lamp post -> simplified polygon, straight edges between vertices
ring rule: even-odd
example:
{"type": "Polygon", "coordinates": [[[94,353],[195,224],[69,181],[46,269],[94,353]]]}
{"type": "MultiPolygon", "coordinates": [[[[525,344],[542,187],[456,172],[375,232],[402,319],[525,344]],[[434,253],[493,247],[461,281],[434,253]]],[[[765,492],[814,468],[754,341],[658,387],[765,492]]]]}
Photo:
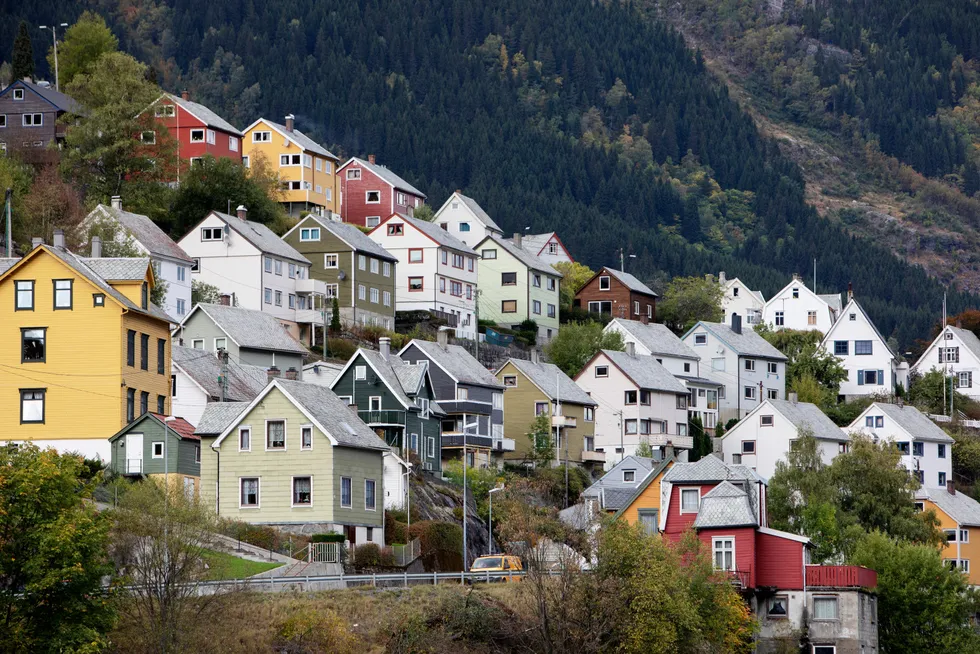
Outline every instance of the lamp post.
{"type": "Polygon", "coordinates": [[[164,416],[165,433],[164,446],[165,491],[164,496],[165,505],[164,520],[164,560],[165,574],[169,567],[169,544],[168,533],[169,529],[168,520],[169,494],[170,490],[169,483],[169,463],[168,459],[169,439],[169,423],[174,422],[177,418],[173,416],[164,416]]]}
{"type": "Polygon", "coordinates": [[[44,25],[39,26],[39,29],[44,30],[50,29],[53,36],[53,46],[55,69],[55,83],[56,91],[60,91],[58,68],[58,62],[57,39],[56,33],[57,27],[68,27],[68,23],[59,23],[61,24],[48,26],[44,25]]]}
{"type": "Polygon", "coordinates": [[[478,428],[479,421],[463,425],[463,449],[462,453],[463,473],[463,509],[462,513],[463,531],[463,572],[468,571],[467,526],[467,442],[466,440],[467,430],[471,428],[478,428]]]}
{"type": "Polygon", "coordinates": [[[493,493],[503,490],[504,486],[503,485],[493,488],[488,491],[489,501],[489,528],[488,530],[489,554],[493,555],[493,546],[492,523],[492,499],[493,493]]]}

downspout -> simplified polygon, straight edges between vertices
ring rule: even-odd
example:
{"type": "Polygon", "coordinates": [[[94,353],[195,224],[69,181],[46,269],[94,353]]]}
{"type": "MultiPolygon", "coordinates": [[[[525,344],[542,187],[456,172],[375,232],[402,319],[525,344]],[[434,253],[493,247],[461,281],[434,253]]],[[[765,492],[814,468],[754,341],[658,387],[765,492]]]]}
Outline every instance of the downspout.
{"type": "Polygon", "coordinates": [[[216,495],[215,499],[216,501],[216,515],[220,516],[220,451],[212,446],[212,450],[215,452],[216,458],[216,495]]]}
{"type": "Polygon", "coordinates": [[[356,325],[357,312],[356,303],[357,296],[356,294],[357,290],[356,285],[356,249],[352,249],[351,254],[351,296],[352,318],[353,325],[356,325]]]}
{"type": "Polygon", "coordinates": [[[741,402],[741,386],[740,379],[741,365],[740,367],[741,356],[737,354],[736,359],[736,364],[737,384],[736,388],[737,408],[738,419],[740,420],[742,416],[741,415],[740,400],[741,402]]]}

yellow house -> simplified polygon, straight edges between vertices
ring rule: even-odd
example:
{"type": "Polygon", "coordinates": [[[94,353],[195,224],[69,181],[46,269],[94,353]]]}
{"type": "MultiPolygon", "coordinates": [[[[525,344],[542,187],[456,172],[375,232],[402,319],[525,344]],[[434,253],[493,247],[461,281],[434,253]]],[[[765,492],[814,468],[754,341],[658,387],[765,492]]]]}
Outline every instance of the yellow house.
{"type": "Polygon", "coordinates": [[[966,574],[971,585],[980,585],[980,503],[967,495],[957,492],[953,489],[920,488],[915,499],[917,507],[921,510],[934,510],[939,520],[947,541],[941,552],[942,560],[949,565],[957,567],[966,574]],[[977,570],[972,567],[973,563],[977,565],[977,570]]]}
{"type": "MultiPolygon", "coordinates": [[[[170,317],[149,301],[155,280],[149,258],[82,258],[65,249],[63,234],[57,232],[54,246],[39,244],[21,259],[0,259],[0,441],[26,442],[110,460],[110,445],[106,439],[141,414],[151,410],[165,415],[170,409],[171,367],[170,317]]],[[[96,256],[101,248],[97,240],[92,244],[96,256]]]]}
{"type": "Polygon", "coordinates": [[[263,118],[257,120],[245,130],[243,146],[243,164],[249,168],[260,155],[277,173],[283,185],[282,202],[290,215],[298,217],[305,212],[323,216],[328,212],[339,213],[339,194],[336,172],[339,161],[337,157],[295,128],[293,115],[286,115],[285,126],[263,118]]]}
{"type": "Polygon", "coordinates": [[[661,509],[661,482],[665,473],[673,466],[674,458],[669,458],[660,462],[637,487],[632,497],[614,515],[615,519],[622,519],[633,525],[639,522],[650,533],[657,533],[661,509]]]}

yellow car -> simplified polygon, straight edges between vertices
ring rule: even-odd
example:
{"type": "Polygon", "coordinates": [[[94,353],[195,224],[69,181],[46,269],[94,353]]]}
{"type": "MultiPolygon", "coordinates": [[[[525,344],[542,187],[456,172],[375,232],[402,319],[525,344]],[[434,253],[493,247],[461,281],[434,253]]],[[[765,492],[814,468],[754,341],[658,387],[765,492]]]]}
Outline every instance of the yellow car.
{"type": "MultiPolygon", "coordinates": [[[[474,573],[494,573],[515,571],[519,572],[523,571],[522,563],[519,557],[508,555],[487,555],[478,557],[473,563],[470,571],[474,573]]],[[[490,581],[518,581],[522,578],[519,574],[512,576],[493,576],[490,581]]]]}

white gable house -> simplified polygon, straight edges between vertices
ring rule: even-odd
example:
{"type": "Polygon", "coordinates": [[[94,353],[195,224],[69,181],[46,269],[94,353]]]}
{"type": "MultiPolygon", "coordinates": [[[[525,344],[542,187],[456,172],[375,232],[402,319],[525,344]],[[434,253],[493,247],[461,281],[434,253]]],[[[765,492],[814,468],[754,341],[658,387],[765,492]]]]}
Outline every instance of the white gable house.
{"type": "Polygon", "coordinates": [[[907,364],[899,364],[896,356],[859,303],[851,297],[840,317],[827,333],[821,345],[840,360],[849,376],[841,385],[839,394],[848,400],[857,397],[871,395],[894,395],[898,383],[907,388],[907,364]]]}
{"type": "Polygon", "coordinates": [[[744,323],[751,326],[762,323],[762,313],[766,303],[761,291],[749,289],[740,279],[736,278],[729,280],[726,276],[726,272],[719,272],[718,280],[723,292],[722,303],[723,317],[722,322],[728,322],[732,314],[737,314],[744,317],[744,323]]]}
{"type": "Polygon", "coordinates": [[[980,399],[980,339],[970,330],[948,325],[935,339],[911,368],[912,372],[923,375],[933,370],[944,370],[946,375],[952,375],[958,392],[975,399],[980,399]]]}
{"type": "Polygon", "coordinates": [[[802,330],[817,330],[826,334],[834,323],[840,310],[840,296],[835,301],[833,295],[819,295],[810,290],[798,276],[794,275],[793,280],[769,300],[764,305],[762,319],[764,323],[773,327],[777,330],[787,329],[802,330]]]}
{"type": "Polygon", "coordinates": [[[458,190],[453,193],[436,213],[433,222],[465,244],[473,246],[489,236],[503,236],[503,231],[473,198],[464,195],[458,190]]]}

